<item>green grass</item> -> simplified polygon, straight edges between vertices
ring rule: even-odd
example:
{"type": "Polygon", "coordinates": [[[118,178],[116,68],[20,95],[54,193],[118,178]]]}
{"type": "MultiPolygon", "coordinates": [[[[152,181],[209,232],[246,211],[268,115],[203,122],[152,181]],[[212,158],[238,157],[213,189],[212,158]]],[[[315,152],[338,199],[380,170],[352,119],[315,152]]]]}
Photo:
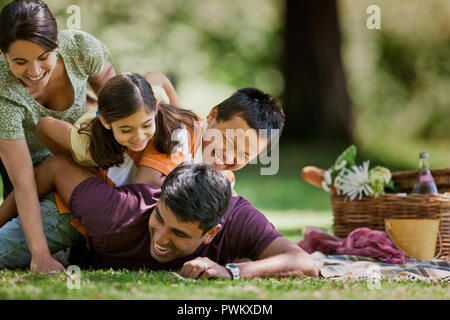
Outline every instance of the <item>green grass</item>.
{"type": "Polygon", "coordinates": [[[191,300],[214,299],[232,300],[237,299],[278,299],[282,300],[299,299],[450,299],[450,291],[447,283],[435,285],[422,282],[406,282],[390,283],[384,279],[381,283],[379,289],[371,288],[362,282],[340,282],[328,280],[305,278],[278,279],[274,278],[235,281],[229,280],[183,280],[168,272],[154,272],[101,270],[103,271],[82,271],[80,281],[80,289],[70,289],[67,284],[67,277],[63,274],[47,277],[22,271],[0,271],[0,299],[130,299],[174,300],[183,299],[191,300]]]}
{"type": "MultiPolygon", "coordinates": [[[[268,299],[446,299],[450,299],[450,292],[448,284],[432,284],[421,282],[394,282],[382,281],[379,289],[370,289],[364,282],[338,282],[331,280],[303,278],[283,279],[278,278],[246,280],[235,282],[228,280],[183,280],[168,272],[94,270],[82,270],[81,275],[80,289],[68,289],[66,275],[62,274],[47,277],[21,270],[2,270],[0,274],[0,299],[189,299],[268,299]]],[[[301,168],[310,164],[326,168],[333,162],[336,156],[345,147],[304,145],[302,146],[281,146],[280,169],[276,176],[259,176],[259,166],[249,166],[236,173],[236,189],[239,194],[244,196],[270,220],[285,237],[296,242],[302,239],[304,230],[309,226],[318,227],[332,234],[332,215],[329,194],[302,181],[300,175],[301,168]]]]}

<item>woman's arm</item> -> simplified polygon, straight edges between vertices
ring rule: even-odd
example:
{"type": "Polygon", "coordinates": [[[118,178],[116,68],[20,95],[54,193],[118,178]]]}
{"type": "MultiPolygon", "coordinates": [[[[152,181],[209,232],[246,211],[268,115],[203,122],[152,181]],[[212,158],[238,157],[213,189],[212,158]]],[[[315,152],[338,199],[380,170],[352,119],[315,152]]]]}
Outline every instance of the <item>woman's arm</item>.
{"type": "Polygon", "coordinates": [[[16,201],[17,208],[23,229],[32,257],[30,266],[30,270],[35,271],[47,272],[64,271],[63,266],[51,256],[47,243],[42,222],[40,206],[34,176],[34,171],[30,155],[27,144],[25,140],[0,140],[0,157],[7,171],[14,188],[14,194],[16,201]]]}
{"type": "Polygon", "coordinates": [[[170,80],[162,73],[158,71],[153,71],[146,74],[145,79],[152,85],[156,85],[162,87],[165,91],[167,95],[169,98],[170,104],[177,107],[181,107],[180,104],[178,97],[174,88],[170,80]]]}
{"type": "Polygon", "coordinates": [[[88,81],[95,94],[98,96],[98,94],[101,88],[106,82],[107,81],[116,74],[113,66],[110,61],[106,61],[104,65],[103,70],[101,74],[97,76],[88,78],[88,81]]]}
{"type": "MultiPolygon", "coordinates": [[[[43,117],[36,123],[36,130],[41,140],[53,155],[62,154],[71,156],[72,145],[71,144],[71,131],[74,126],[68,122],[50,117],[43,117]]],[[[13,190],[4,200],[4,201],[0,206],[0,227],[13,218],[17,217],[17,209],[13,190]]],[[[49,192],[43,189],[38,180],[36,175],[35,179],[39,200],[49,192]]]]}

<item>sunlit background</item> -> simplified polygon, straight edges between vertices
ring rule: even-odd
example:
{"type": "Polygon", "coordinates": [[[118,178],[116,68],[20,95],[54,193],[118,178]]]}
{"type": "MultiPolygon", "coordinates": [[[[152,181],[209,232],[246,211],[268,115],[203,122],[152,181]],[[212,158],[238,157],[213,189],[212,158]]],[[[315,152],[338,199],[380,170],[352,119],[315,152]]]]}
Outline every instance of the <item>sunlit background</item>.
{"type": "MultiPolygon", "coordinates": [[[[292,0],[132,0],[47,0],[47,4],[55,16],[61,29],[70,27],[72,13],[66,11],[73,4],[80,8],[80,28],[102,40],[110,49],[112,62],[117,72],[131,71],[143,74],[152,70],[159,70],[168,75],[174,83],[183,106],[204,117],[213,106],[230,96],[236,89],[249,86],[256,87],[284,100],[286,84],[284,59],[287,3],[292,0]]],[[[371,165],[382,164],[389,167],[392,171],[414,169],[418,166],[418,152],[429,151],[430,163],[433,168],[449,167],[450,109],[450,2],[446,0],[337,0],[338,27],[341,36],[340,49],[354,123],[353,142],[358,146],[360,159],[371,160],[371,165]],[[369,16],[366,10],[373,3],[381,8],[381,30],[369,30],[365,24],[369,16]]],[[[328,194],[303,182],[300,177],[301,167],[311,164],[326,168],[332,164],[339,152],[350,143],[337,143],[331,138],[319,141],[303,140],[300,136],[293,139],[285,135],[280,145],[280,170],[276,176],[260,176],[257,165],[250,166],[236,173],[237,179],[236,190],[269,216],[285,234],[295,239],[299,238],[299,225],[313,225],[328,228],[331,224],[331,208],[328,194]]],[[[319,30],[323,21],[313,21],[312,32],[319,30]]],[[[285,106],[289,110],[305,107],[300,104],[293,103],[285,106]]],[[[299,119],[287,118],[288,124],[294,127],[299,119]]],[[[295,36],[287,41],[298,42],[295,36]]],[[[1,7],[9,1],[0,0],[1,7]]]]}
{"type": "Polygon", "coordinates": [[[60,28],[67,28],[67,19],[71,16],[66,11],[69,6],[75,4],[81,8],[81,29],[94,35],[106,43],[111,52],[111,61],[118,72],[132,72],[143,73],[153,70],[159,70],[170,76],[185,107],[194,110],[201,116],[206,116],[211,107],[225,99],[240,87],[251,86],[260,88],[277,96],[281,95],[284,89],[283,78],[277,64],[283,46],[280,31],[282,24],[282,1],[256,1],[158,0],[154,1],[144,0],[123,1],[119,0],[87,1],[51,0],[46,2],[57,19],[60,28]]]}
{"type": "MultiPolygon", "coordinates": [[[[206,116],[211,107],[225,99],[238,88],[249,86],[256,87],[282,98],[285,83],[282,66],[284,44],[283,31],[285,23],[285,0],[220,1],[216,0],[98,0],[47,0],[48,4],[55,16],[61,29],[70,27],[69,5],[77,5],[80,9],[80,28],[98,37],[110,48],[112,62],[118,72],[129,71],[143,73],[153,70],[160,70],[170,76],[185,107],[193,110],[201,116],[206,116]]],[[[413,1],[375,1],[381,9],[381,30],[369,30],[366,26],[367,8],[373,1],[338,0],[338,15],[342,38],[342,55],[355,121],[355,140],[363,150],[375,158],[401,166],[413,167],[417,165],[417,153],[424,148],[430,152],[432,165],[443,167],[449,164],[447,151],[450,123],[449,95],[450,67],[450,4],[447,0],[413,1]]]]}

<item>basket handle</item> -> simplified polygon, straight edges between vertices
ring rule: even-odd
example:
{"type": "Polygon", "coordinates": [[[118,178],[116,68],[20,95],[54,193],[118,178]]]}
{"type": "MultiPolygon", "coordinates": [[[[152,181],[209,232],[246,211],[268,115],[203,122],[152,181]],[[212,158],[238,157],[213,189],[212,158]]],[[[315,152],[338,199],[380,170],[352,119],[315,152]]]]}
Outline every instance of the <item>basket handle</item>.
{"type": "MultiPolygon", "coordinates": [[[[397,248],[399,250],[407,256],[410,257],[412,256],[409,255],[400,248],[400,247],[395,241],[391,235],[386,225],[385,224],[385,229],[386,233],[391,241],[392,241],[397,248]]],[[[440,232],[440,230],[438,230],[439,244],[440,244],[439,248],[440,248],[439,252],[432,260],[436,259],[441,255],[442,251],[442,240],[440,232]]]]}

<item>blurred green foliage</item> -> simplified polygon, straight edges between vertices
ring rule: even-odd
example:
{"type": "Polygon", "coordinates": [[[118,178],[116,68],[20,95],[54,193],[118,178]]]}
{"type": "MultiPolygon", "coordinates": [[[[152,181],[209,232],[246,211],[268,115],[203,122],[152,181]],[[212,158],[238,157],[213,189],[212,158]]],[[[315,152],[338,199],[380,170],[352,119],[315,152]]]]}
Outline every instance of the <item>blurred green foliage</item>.
{"type": "Polygon", "coordinates": [[[340,0],[341,27],[343,36],[343,53],[356,120],[356,135],[358,144],[367,157],[396,169],[416,168],[418,164],[418,153],[422,151],[430,151],[430,163],[432,167],[450,167],[450,156],[448,149],[450,134],[450,54],[450,4],[447,0],[414,1],[397,1],[381,0],[376,2],[368,0],[358,1],[340,0]],[[381,30],[369,30],[366,26],[366,19],[370,16],[366,12],[366,8],[373,4],[379,5],[381,12],[381,30]]]}
{"type": "Polygon", "coordinates": [[[281,35],[283,6],[283,2],[278,0],[222,1],[198,0],[135,0],[131,1],[115,0],[90,1],[86,0],[46,0],[48,5],[54,14],[61,29],[65,29],[70,14],[65,11],[71,5],[79,6],[81,13],[81,29],[92,34],[107,44],[111,52],[111,60],[118,72],[128,71],[142,73],[154,70],[159,70],[169,75],[176,84],[178,92],[185,106],[191,108],[202,116],[206,116],[211,107],[225,99],[238,88],[249,86],[261,88],[277,96],[282,93],[284,86],[283,78],[278,66],[283,47],[281,35]]]}
{"type": "MultiPolygon", "coordinates": [[[[153,70],[160,70],[169,75],[175,84],[183,105],[205,117],[211,107],[225,99],[239,87],[254,86],[280,97],[285,89],[281,68],[285,3],[281,0],[220,1],[216,0],[96,0],[46,0],[47,4],[54,14],[61,29],[66,28],[71,14],[66,10],[73,4],[80,8],[80,28],[94,35],[107,44],[111,52],[111,60],[118,72],[129,71],[143,73],[153,70]]],[[[362,155],[393,168],[416,168],[418,152],[429,151],[431,167],[445,167],[450,165],[447,149],[450,130],[450,109],[447,105],[450,97],[450,62],[448,58],[450,53],[450,3],[446,0],[395,0],[371,0],[337,0],[342,38],[342,52],[355,114],[355,136],[362,155]],[[381,30],[369,30],[366,26],[368,5],[377,4],[381,10],[381,30]]],[[[0,0],[2,6],[10,1],[0,0]]]]}
{"type": "MultiPolygon", "coordinates": [[[[65,10],[73,3],[81,8],[81,29],[91,33],[106,43],[111,51],[111,60],[119,72],[128,71],[143,73],[156,69],[165,72],[176,82],[177,90],[184,105],[205,117],[212,106],[226,98],[238,87],[254,86],[278,96],[283,92],[284,82],[280,67],[283,47],[284,1],[278,0],[221,1],[199,0],[138,0],[132,1],[47,0],[48,5],[55,14],[61,28],[65,28],[69,14],[65,10]]],[[[396,170],[416,168],[418,152],[429,151],[431,167],[450,167],[447,139],[450,135],[450,110],[447,106],[450,100],[450,63],[448,58],[450,51],[450,6],[447,0],[376,1],[381,10],[381,30],[370,30],[366,27],[367,7],[375,3],[370,0],[357,1],[338,0],[340,24],[343,41],[343,57],[356,120],[355,131],[356,141],[363,157],[396,170]]]]}
{"type": "MultiPolygon", "coordinates": [[[[96,0],[46,0],[47,4],[54,14],[61,29],[65,29],[71,13],[66,12],[70,5],[78,5],[81,11],[80,28],[100,39],[110,48],[112,61],[117,72],[131,71],[143,74],[151,70],[160,70],[169,75],[174,82],[183,105],[205,117],[211,107],[225,99],[239,87],[255,86],[276,96],[282,96],[284,85],[281,67],[283,46],[284,0],[219,1],[215,0],[96,0]]],[[[450,18],[450,2],[446,0],[376,0],[337,0],[342,38],[342,51],[348,86],[355,114],[355,134],[360,160],[371,159],[371,166],[385,165],[393,171],[417,168],[418,152],[429,151],[431,167],[450,167],[450,159],[448,149],[450,134],[450,18]],[[377,4],[381,10],[381,30],[369,30],[366,26],[367,6],[377,4]]],[[[236,185],[243,192],[255,195],[255,200],[264,208],[289,210],[298,202],[297,195],[307,191],[295,184],[302,165],[318,165],[326,168],[346,146],[333,147],[321,146],[329,153],[315,152],[318,147],[286,146],[283,157],[292,157],[287,161],[281,161],[279,174],[275,177],[257,177],[265,180],[255,180],[259,170],[253,165],[238,173],[246,183],[236,185]]],[[[306,197],[299,209],[314,207],[321,211],[330,205],[322,204],[323,198],[306,197]]],[[[0,0],[1,7],[10,1],[0,0]]]]}

